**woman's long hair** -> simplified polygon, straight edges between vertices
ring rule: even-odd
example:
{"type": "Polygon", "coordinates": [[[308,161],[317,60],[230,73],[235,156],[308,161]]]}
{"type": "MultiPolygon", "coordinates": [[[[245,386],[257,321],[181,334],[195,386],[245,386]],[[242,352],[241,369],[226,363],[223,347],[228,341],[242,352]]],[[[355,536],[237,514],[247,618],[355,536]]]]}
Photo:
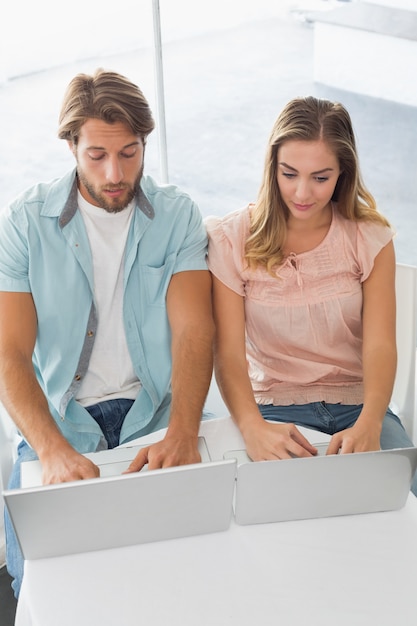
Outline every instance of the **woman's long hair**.
{"type": "Polygon", "coordinates": [[[283,247],[286,239],[289,211],[282,199],[277,182],[278,151],[284,142],[292,140],[311,141],[323,140],[334,153],[339,162],[340,174],[332,198],[337,204],[337,209],[341,215],[350,220],[372,220],[388,226],[388,222],[377,210],[375,200],[363,183],[359,167],[355,138],[350,117],[342,104],[309,96],[294,99],[287,104],[277,119],[271,132],[265,162],[263,177],[257,200],[251,211],[251,226],[245,249],[245,257],[250,267],[263,266],[273,275],[273,269],[283,262],[283,247]]]}

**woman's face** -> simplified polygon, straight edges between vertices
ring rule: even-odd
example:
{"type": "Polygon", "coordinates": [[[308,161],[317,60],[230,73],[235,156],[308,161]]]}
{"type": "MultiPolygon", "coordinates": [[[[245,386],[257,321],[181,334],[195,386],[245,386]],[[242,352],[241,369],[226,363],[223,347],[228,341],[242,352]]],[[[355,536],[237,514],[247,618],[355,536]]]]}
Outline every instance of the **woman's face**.
{"type": "Polygon", "coordinates": [[[281,195],[290,213],[289,222],[293,220],[310,220],[312,224],[321,219],[324,213],[330,209],[330,203],[340,172],[338,160],[334,153],[326,143],[321,140],[314,141],[294,140],[289,140],[279,147],[278,151],[277,180],[281,195]]]}

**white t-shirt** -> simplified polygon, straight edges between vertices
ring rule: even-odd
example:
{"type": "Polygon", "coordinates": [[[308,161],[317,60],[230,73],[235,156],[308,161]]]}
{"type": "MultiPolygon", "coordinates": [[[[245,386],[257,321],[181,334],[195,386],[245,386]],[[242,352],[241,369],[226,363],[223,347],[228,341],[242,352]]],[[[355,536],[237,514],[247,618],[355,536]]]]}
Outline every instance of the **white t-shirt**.
{"type": "Polygon", "coordinates": [[[124,210],[117,213],[110,213],[89,203],[78,192],[78,205],[85,224],[92,252],[94,277],[94,294],[98,320],[97,331],[87,373],[77,395],[77,400],[85,407],[101,401],[118,398],[135,399],[141,385],[134,371],[127,345],[123,321],[123,275],[125,246],[135,204],[133,200],[124,210]]]}

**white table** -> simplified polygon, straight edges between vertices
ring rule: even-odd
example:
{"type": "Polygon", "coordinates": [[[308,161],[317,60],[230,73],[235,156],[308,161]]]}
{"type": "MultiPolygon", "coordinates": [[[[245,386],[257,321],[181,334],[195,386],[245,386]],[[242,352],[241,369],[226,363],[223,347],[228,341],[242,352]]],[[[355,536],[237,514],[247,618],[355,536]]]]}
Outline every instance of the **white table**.
{"type": "MultiPolygon", "coordinates": [[[[240,527],[232,522],[230,529],[220,533],[58,558],[26,562],[24,579],[16,617],[16,626],[232,626],[278,624],[284,626],[394,626],[415,626],[417,622],[417,500],[411,494],[404,509],[393,512],[240,527]]],[[[222,458],[223,451],[242,446],[241,437],[231,420],[227,418],[203,422],[201,428],[213,459],[222,458]]],[[[316,442],[326,439],[322,434],[309,432],[310,440],[316,442]]],[[[160,439],[161,432],[145,439],[160,439]]]]}

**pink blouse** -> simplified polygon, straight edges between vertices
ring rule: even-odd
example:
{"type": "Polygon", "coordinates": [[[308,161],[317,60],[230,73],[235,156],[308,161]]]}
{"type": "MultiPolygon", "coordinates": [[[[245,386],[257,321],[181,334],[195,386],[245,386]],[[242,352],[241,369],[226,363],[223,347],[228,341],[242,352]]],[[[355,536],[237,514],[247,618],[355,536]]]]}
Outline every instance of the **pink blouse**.
{"type": "Polygon", "coordinates": [[[334,206],[332,222],[325,238],[315,249],[301,254],[291,254],[277,270],[275,278],[261,268],[250,270],[243,258],[245,242],[249,231],[249,207],[221,217],[208,217],[205,221],[209,237],[208,261],[211,272],[228,287],[244,298],[246,321],[246,345],[249,373],[256,400],[259,404],[291,405],[322,401],[330,403],[359,404],[363,402],[362,363],[362,283],[371,273],[375,258],[380,251],[393,237],[393,231],[389,228],[373,222],[356,222],[344,219],[334,206]]]}

